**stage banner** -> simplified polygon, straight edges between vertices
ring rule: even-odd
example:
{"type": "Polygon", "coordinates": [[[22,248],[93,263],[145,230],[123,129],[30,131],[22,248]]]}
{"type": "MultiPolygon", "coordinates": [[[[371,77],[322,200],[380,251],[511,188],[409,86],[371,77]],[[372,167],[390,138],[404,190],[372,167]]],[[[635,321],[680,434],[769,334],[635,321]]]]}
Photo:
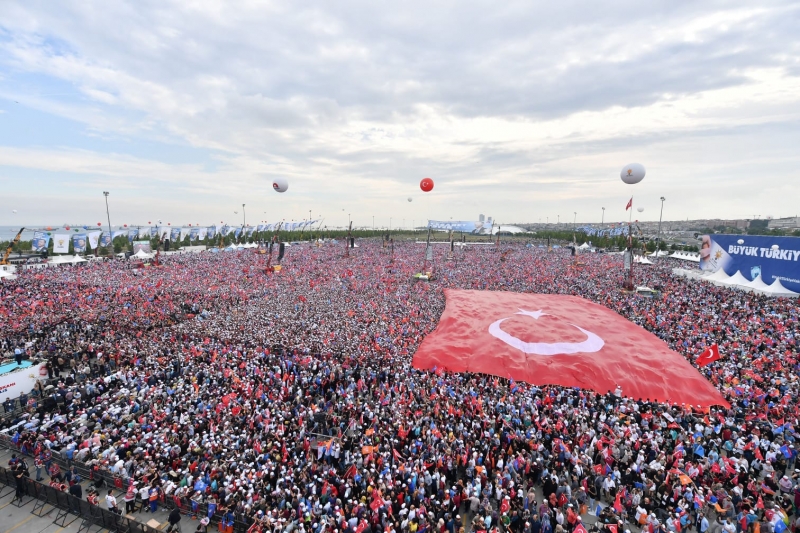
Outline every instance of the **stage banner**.
{"type": "Polygon", "coordinates": [[[111,235],[107,232],[103,232],[99,240],[99,246],[102,247],[109,247],[111,244],[111,235]]]}
{"type": "Polygon", "coordinates": [[[198,235],[197,239],[201,240],[205,240],[207,237],[208,232],[208,228],[202,227],[204,228],[199,228],[198,235]]]}
{"type": "Polygon", "coordinates": [[[488,233],[491,229],[491,223],[482,222],[462,221],[441,221],[429,220],[428,224],[431,229],[438,230],[443,230],[447,231],[451,230],[459,232],[472,233],[488,233]]]}
{"type": "Polygon", "coordinates": [[[171,229],[170,236],[170,240],[174,243],[176,243],[180,238],[181,232],[181,228],[176,227],[171,229]]]}
{"type": "Polygon", "coordinates": [[[50,236],[47,232],[37,231],[34,234],[32,242],[32,250],[36,252],[42,252],[47,251],[48,245],[49,247],[50,236]]]}
{"type": "Polygon", "coordinates": [[[92,250],[96,250],[99,244],[99,240],[102,233],[101,231],[92,231],[87,234],[88,243],[92,250]]]}
{"type": "Polygon", "coordinates": [[[85,253],[86,249],[87,239],[85,234],[75,234],[72,236],[73,244],[73,249],[76,254],[85,253]]]}
{"type": "Polygon", "coordinates": [[[190,240],[195,242],[198,238],[199,234],[199,228],[191,228],[190,233],[190,240]]]}
{"type": "Polygon", "coordinates": [[[135,254],[141,251],[147,253],[151,253],[151,245],[150,241],[134,241],[133,244],[133,253],[135,254]]]}
{"type": "Polygon", "coordinates": [[[738,270],[747,280],[753,280],[760,274],[764,282],[769,285],[778,279],[785,288],[800,293],[800,238],[790,237],[736,235],[702,235],[700,255],[700,269],[713,272],[722,269],[729,275],[734,275],[738,270]]]}
{"type": "Polygon", "coordinates": [[[207,238],[211,239],[215,239],[217,231],[216,230],[216,226],[210,226],[212,227],[208,227],[207,238]]]}
{"type": "Polygon", "coordinates": [[[53,253],[69,253],[69,243],[71,236],[70,234],[55,234],[54,239],[54,244],[53,253]]]}

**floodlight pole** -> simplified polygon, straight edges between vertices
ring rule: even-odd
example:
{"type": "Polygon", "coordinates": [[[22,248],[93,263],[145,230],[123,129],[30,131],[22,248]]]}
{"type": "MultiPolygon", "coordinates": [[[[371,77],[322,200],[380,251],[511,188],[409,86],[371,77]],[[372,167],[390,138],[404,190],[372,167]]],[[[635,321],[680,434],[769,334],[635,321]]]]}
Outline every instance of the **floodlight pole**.
{"type": "Polygon", "coordinates": [[[663,208],[665,197],[660,197],[661,203],[661,208],[659,222],[657,239],[656,254],[655,258],[657,260],[660,254],[660,237],[662,222],[663,212],[663,208]]]}
{"type": "Polygon", "coordinates": [[[113,251],[113,242],[111,228],[110,220],[110,216],[108,204],[108,200],[109,192],[107,191],[102,191],[105,198],[105,202],[107,211],[107,218],[108,224],[109,238],[110,246],[111,250],[108,251],[110,256],[113,251]]]}

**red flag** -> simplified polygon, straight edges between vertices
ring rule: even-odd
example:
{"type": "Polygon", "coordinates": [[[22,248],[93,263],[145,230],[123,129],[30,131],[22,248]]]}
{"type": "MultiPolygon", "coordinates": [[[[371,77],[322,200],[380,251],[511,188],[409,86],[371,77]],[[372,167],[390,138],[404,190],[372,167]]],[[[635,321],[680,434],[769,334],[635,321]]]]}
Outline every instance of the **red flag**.
{"type": "Polygon", "coordinates": [[[618,533],[618,529],[616,524],[609,524],[605,527],[612,533],[618,533]]]}
{"type": "Polygon", "coordinates": [[[632,196],[626,206],[626,211],[632,207],[632,196]]]}
{"type": "Polygon", "coordinates": [[[714,344],[709,347],[697,358],[695,362],[699,367],[703,367],[711,363],[720,359],[719,349],[717,344],[714,344]]]}
{"type": "Polygon", "coordinates": [[[616,495],[615,500],[613,506],[617,513],[621,513],[622,511],[622,507],[621,498],[622,494],[619,491],[616,495]]]}
{"type": "Polygon", "coordinates": [[[420,369],[445,368],[453,372],[479,372],[539,385],[551,384],[589,389],[604,393],[620,388],[626,397],[700,405],[729,405],[720,393],[680,354],[672,350],[660,339],[605,307],[575,296],[446,289],[446,308],[434,332],[426,336],[413,358],[413,367],[420,369]]]}
{"type": "Polygon", "coordinates": [[[573,530],[573,533],[589,533],[580,521],[575,527],[573,530]]]}

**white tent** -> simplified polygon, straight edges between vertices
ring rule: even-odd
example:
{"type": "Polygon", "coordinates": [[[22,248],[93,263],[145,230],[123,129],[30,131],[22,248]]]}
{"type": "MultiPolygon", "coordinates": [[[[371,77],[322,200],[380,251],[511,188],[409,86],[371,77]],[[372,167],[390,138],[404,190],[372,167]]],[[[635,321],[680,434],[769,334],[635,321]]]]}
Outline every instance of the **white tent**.
{"type": "Polygon", "coordinates": [[[743,289],[747,291],[759,291],[765,289],[770,286],[764,282],[762,277],[760,273],[756,278],[745,285],[743,289]]]}
{"type": "Polygon", "coordinates": [[[16,275],[10,273],[3,270],[0,270],[0,279],[10,279],[8,280],[16,279],[16,275]]]}
{"type": "Polygon", "coordinates": [[[59,255],[51,258],[48,262],[50,264],[73,264],[85,262],[87,260],[77,255],[73,256],[65,255],[59,255]]]}
{"type": "Polygon", "coordinates": [[[635,263],[640,264],[652,265],[653,263],[645,257],[641,257],[637,256],[633,259],[635,263]]]}
{"type": "Polygon", "coordinates": [[[776,279],[772,284],[765,288],[757,291],[758,293],[774,297],[795,297],[800,296],[800,293],[795,292],[788,289],[783,286],[779,279],[776,279]]]}
{"type": "Polygon", "coordinates": [[[590,245],[586,242],[585,242],[579,246],[578,245],[578,249],[583,250],[589,249],[590,247],[590,245]]]}
{"type": "Polygon", "coordinates": [[[704,280],[709,281],[715,284],[719,284],[719,282],[726,280],[730,277],[725,273],[724,269],[720,268],[715,272],[703,278],[704,280]]]}
{"type": "Polygon", "coordinates": [[[651,257],[660,257],[669,256],[669,252],[662,250],[658,251],[655,251],[649,254],[647,254],[651,257]]]}
{"type": "Polygon", "coordinates": [[[153,255],[146,252],[142,249],[139,249],[136,254],[134,254],[129,258],[132,260],[136,259],[137,260],[152,259],[153,255]]]}
{"type": "Polygon", "coordinates": [[[735,274],[727,279],[719,281],[718,285],[730,286],[736,288],[744,288],[751,282],[742,275],[740,271],[737,270],[735,274]]]}

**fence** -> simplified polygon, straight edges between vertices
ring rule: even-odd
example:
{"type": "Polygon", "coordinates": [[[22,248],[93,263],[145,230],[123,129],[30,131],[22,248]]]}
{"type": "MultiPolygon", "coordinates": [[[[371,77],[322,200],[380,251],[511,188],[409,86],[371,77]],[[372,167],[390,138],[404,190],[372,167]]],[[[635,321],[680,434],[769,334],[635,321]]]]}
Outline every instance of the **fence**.
{"type": "MultiPolygon", "coordinates": [[[[52,451],[52,461],[58,465],[63,472],[74,466],[83,480],[92,480],[96,485],[100,484],[123,491],[127,488],[120,477],[113,475],[104,469],[94,470],[86,464],[79,461],[69,459],[57,451],[52,451]]],[[[171,497],[166,497],[158,503],[163,508],[171,510],[177,506],[184,515],[191,514],[192,506],[191,502],[186,498],[176,501],[178,499],[171,497]]],[[[30,452],[21,448],[14,443],[9,435],[0,433],[0,446],[18,453],[30,456],[30,452]]],[[[234,533],[246,533],[251,525],[241,517],[237,516],[233,526],[234,533]]],[[[196,514],[202,516],[208,516],[208,503],[198,504],[196,514]]],[[[222,514],[217,506],[216,512],[210,517],[212,521],[218,523],[222,521],[222,514]]],[[[10,486],[15,486],[12,475],[10,486]]],[[[99,509],[95,505],[90,508],[99,509]]],[[[81,500],[85,504],[89,504],[85,501],[81,500]]]]}
{"type": "Polygon", "coordinates": [[[32,501],[36,501],[31,513],[41,517],[50,512],[45,506],[49,505],[59,510],[53,523],[64,528],[80,518],[82,521],[78,532],[88,531],[92,526],[97,526],[121,533],[161,533],[159,530],[142,523],[104,509],[55,488],[39,483],[32,479],[25,477],[17,479],[12,472],[0,466],[0,483],[9,487],[14,487],[16,491],[21,492],[21,499],[14,501],[20,507],[32,501]],[[16,484],[22,483],[21,488],[16,484]]]}

